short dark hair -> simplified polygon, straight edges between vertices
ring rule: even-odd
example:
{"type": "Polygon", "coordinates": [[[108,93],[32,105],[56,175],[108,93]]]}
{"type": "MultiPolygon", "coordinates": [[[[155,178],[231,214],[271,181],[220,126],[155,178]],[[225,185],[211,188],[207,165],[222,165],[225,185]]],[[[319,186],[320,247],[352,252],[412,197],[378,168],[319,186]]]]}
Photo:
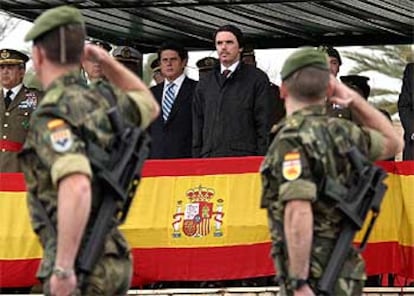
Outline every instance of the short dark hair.
{"type": "Polygon", "coordinates": [[[239,45],[240,48],[244,47],[244,39],[242,31],[237,27],[233,25],[227,24],[229,25],[224,25],[220,27],[214,32],[213,37],[213,41],[215,44],[216,37],[219,32],[231,32],[236,38],[239,44],[239,45]]]}
{"type": "Polygon", "coordinates": [[[313,101],[321,99],[326,96],[326,92],[329,82],[330,77],[329,71],[312,66],[308,66],[297,71],[290,76],[284,81],[290,94],[296,99],[300,101],[313,101]]]}
{"type": "Polygon", "coordinates": [[[338,51],[334,48],[330,46],[329,45],[326,49],[326,53],[327,53],[329,57],[332,57],[337,59],[340,66],[342,65],[342,62],[341,57],[338,51]]]}
{"type": "Polygon", "coordinates": [[[181,59],[182,60],[188,60],[188,52],[182,45],[172,41],[166,41],[168,42],[164,42],[158,50],[158,59],[161,60],[161,53],[166,50],[172,50],[177,52],[181,59]]]}
{"type": "Polygon", "coordinates": [[[64,26],[56,28],[40,36],[34,40],[34,45],[39,46],[45,49],[47,58],[53,63],[64,64],[76,64],[80,63],[81,56],[83,52],[84,45],[86,34],[84,27],[80,24],[69,24],[64,26]],[[64,44],[65,48],[62,48],[61,38],[64,39],[64,44]],[[61,49],[63,49],[64,60],[62,61],[61,53],[61,49]],[[63,30],[63,38],[61,36],[61,30],[63,30]]]}

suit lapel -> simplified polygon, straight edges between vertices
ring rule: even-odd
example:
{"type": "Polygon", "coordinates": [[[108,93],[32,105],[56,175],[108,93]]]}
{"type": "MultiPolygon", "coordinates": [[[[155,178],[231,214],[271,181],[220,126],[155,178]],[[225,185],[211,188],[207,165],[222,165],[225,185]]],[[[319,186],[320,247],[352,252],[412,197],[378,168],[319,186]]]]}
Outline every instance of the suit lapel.
{"type": "Polygon", "coordinates": [[[164,82],[158,85],[154,88],[154,96],[158,102],[161,108],[161,105],[163,97],[164,82]]]}

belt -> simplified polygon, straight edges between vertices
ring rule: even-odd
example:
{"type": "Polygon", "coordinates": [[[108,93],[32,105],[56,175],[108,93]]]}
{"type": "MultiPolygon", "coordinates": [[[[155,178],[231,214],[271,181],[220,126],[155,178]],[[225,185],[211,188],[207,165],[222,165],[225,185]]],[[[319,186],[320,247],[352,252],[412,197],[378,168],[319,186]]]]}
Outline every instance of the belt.
{"type": "Polygon", "coordinates": [[[22,143],[6,140],[0,140],[0,151],[5,152],[3,151],[16,152],[20,152],[21,148],[22,150],[23,145],[22,143]]]}

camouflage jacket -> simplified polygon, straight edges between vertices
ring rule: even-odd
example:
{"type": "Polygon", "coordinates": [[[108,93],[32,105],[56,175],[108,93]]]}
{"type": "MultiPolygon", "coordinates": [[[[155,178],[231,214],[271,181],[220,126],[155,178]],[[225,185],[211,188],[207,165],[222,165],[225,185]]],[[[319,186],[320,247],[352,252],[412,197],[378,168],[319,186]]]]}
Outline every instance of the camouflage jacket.
{"type": "MultiPolygon", "coordinates": [[[[93,178],[93,174],[88,157],[85,152],[85,144],[87,139],[103,147],[108,147],[113,135],[106,111],[110,107],[108,102],[93,85],[89,87],[82,82],[78,73],[72,72],[56,80],[46,91],[45,96],[37,110],[33,113],[27,138],[20,156],[28,190],[28,205],[33,229],[39,236],[44,252],[44,257],[38,273],[38,278],[45,278],[50,276],[54,263],[56,248],[56,237],[53,230],[57,228],[57,196],[59,180],[73,173],[81,173],[93,178]],[[50,222],[49,226],[46,218],[42,213],[43,207],[50,222]]],[[[127,122],[146,128],[149,123],[149,103],[150,93],[136,91],[124,93],[117,89],[113,88],[117,101],[118,109],[127,122]]],[[[125,240],[117,228],[114,228],[107,237],[104,252],[114,254],[128,253],[129,249],[125,240]]],[[[85,234],[90,230],[101,196],[93,194],[91,215],[85,234]]]]}
{"type": "MultiPolygon", "coordinates": [[[[340,229],[340,223],[343,218],[343,214],[333,207],[333,203],[318,195],[318,188],[325,175],[329,176],[343,184],[350,174],[351,167],[344,153],[349,148],[351,142],[356,146],[373,161],[379,156],[381,149],[382,137],[378,132],[368,129],[359,127],[350,121],[327,116],[325,106],[311,106],[294,113],[278,125],[276,136],[269,149],[261,168],[263,187],[262,202],[261,206],[268,209],[273,248],[273,255],[279,275],[287,276],[287,258],[285,244],[283,240],[283,224],[285,203],[290,200],[308,200],[312,202],[312,208],[314,219],[313,244],[310,262],[310,278],[319,278],[322,274],[324,267],[328,261],[340,229]]],[[[340,277],[355,279],[365,279],[364,264],[361,257],[355,252],[351,252],[341,272],[340,277]]]]}

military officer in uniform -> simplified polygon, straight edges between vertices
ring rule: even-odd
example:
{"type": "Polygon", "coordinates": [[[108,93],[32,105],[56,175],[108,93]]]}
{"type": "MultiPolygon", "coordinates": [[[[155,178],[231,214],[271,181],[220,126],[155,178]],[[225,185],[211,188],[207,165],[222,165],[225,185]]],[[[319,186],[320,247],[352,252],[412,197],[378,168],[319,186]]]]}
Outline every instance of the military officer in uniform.
{"type": "MultiPolygon", "coordinates": [[[[268,209],[269,225],[272,241],[272,254],[281,284],[281,295],[317,295],[317,282],[322,275],[341,230],[344,214],[336,209],[329,198],[320,193],[321,183],[328,177],[343,185],[347,181],[352,170],[348,158],[344,154],[351,146],[355,146],[371,161],[388,158],[397,152],[402,143],[389,120],[356,92],[330,76],[326,53],[312,48],[304,48],[295,52],[286,59],[281,71],[282,82],[281,93],[286,101],[287,116],[278,126],[276,135],[261,166],[263,190],[261,207],[268,209]],[[353,122],[327,116],[325,104],[326,96],[330,101],[349,107],[359,118],[364,127],[357,126],[353,122]]],[[[351,249],[336,281],[334,295],[361,295],[365,280],[364,263],[359,253],[351,249]]]]}
{"type": "Polygon", "coordinates": [[[151,62],[150,67],[152,71],[152,77],[155,82],[157,85],[161,83],[163,83],[165,78],[161,72],[161,66],[158,57],[151,62]]]}
{"type": "MultiPolygon", "coordinates": [[[[100,80],[105,78],[103,74],[102,68],[98,61],[91,61],[83,58],[82,63],[82,68],[84,71],[85,76],[88,83],[100,80]]],[[[112,47],[109,43],[95,39],[92,39],[88,41],[88,43],[96,45],[104,49],[109,52],[112,48],[112,47]]]]}
{"type": "Polygon", "coordinates": [[[34,25],[25,37],[25,41],[33,41],[32,54],[34,68],[39,79],[46,90],[45,96],[32,118],[30,129],[20,157],[28,189],[28,205],[33,229],[39,237],[44,253],[37,275],[43,283],[46,295],[123,295],[127,293],[132,275],[132,264],[130,250],[125,239],[115,224],[106,234],[102,248],[97,250],[99,257],[90,274],[85,277],[82,286],[78,288],[78,271],[76,263],[76,256],[83,251],[85,239],[89,237],[92,226],[97,218],[97,210],[102,202],[103,196],[92,185],[96,178],[85,146],[93,140],[93,145],[107,149],[115,136],[107,114],[111,104],[94,83],[89,87],[82,82],[79,69],[81,57],[99,62],[108,81],[101,81],[100,84],[113,92],[113,101],[123,120],[128,124],[145,128],[159,115],[159,107],[146,85],[134,74],[114,59],[102,48],[84,42],[86,34],[84,20],[79,10],[69,6],[61,6],[46,11],[34,21],[34,25]]]}
{"type": "Polygon", "coordinates": [[[37,89],[30,89],[23,84],[23,80],[26,69],[26,62],[30,59],[27,55],[16,50],[10,49],[1,49],[0,52],[0,148],[0,172],[17,172],[21,171],[17,156],[25,140],[29,124],[30,117],[32,113],[37,107],[41,94],[37,89]]]}
{"type": "Polygon", "coordinates": [[[127,46],[119,46],[114,49],[112,53],[113,57],[137,75],[142,78],[143,73],[142,64],[143,57],[141,53],[137,50],[134,48],[127,46]]]}
{"type": "Polygon", "coordinates": [[[217,58],[211,57],[206,57],[201,59],[196,62],[196,65],[199,71],[199,80],[203,79],[208,73],[210,73],[219,62],[217,58]]]}

